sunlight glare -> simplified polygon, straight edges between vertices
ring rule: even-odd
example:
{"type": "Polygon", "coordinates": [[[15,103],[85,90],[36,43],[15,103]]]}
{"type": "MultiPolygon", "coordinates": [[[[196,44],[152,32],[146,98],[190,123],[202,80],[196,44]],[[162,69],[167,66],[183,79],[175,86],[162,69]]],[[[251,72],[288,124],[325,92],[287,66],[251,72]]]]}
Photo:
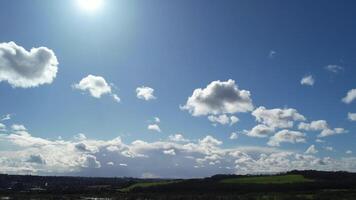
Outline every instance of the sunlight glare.
{"type": "Polygon", "coordinates": [[[86,11],[91,11],[91,12],[96,10],[100,8],[102,6],[103,0],[77,0],[78,3],[80,8],[86,11]]]}

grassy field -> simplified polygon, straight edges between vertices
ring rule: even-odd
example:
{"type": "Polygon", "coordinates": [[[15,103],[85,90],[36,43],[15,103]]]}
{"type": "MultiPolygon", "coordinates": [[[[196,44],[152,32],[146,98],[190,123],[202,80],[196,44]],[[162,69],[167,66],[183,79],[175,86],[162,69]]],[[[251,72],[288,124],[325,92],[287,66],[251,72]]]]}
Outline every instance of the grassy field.
{"type": "Polygon", "coordinates": [[[301,175],[281,175],[279,176],[257,176],[251,177],[235,178],[231,178],[222,180],[221,183],[238,184],[284,184],[297,183],[310,182],[314,180],[308,179],[307,179],[301,175]]]}
{"type": "Polygon", "coordinates": [[[136,188],[140,188],[151,187],[163,185],[174,183],[178,182],[176,181],[160,181],[156,182],[144,182],[136,183],[132,185],[131,185],[128,187],[120,189],[119,191],[124,192],[129,192],[135,189],[136,188]]]}

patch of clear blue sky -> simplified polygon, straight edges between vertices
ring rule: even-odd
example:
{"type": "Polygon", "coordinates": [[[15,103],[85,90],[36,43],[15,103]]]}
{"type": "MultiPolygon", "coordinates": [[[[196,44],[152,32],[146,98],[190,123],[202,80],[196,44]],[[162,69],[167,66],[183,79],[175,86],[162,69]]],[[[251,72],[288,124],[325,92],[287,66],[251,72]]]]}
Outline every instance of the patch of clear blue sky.
{"type": "MultiPolygon", "coordinates": [[[[270,108],[281,107],[290,107],[295,108],[310,120],[326,119],[332,127],[343,127],[349,130],[348,134],[326,138],[329,144],[342,151],[352,148],[355,140],[355,123],[347,121],[347,112],[356,112],[355,103],[348,105],[341,103],[341,99],[349,89],[356,87],[356,39],[356,4],[353,0],[329,1],[275,1],[255,1],[251,0],[237,1],[182,0],[176,1],[154,0],[150,1],[126,0],[106,0],[103,8],[97,13],[85,13],[79,10],[74,1],[64,0],[52,1],[34,0],[30,1],[10,0],[1,0],[0,5],[1,42],[14,41],[18,44],[27,48],[45,46],[54,50],[60,63],[59,72],[53,84],[31,89],[14,89],[5,83],[0,83],[1,108],[0,113],[16,113],[12,123],[24,123],[33,135],[46,138],[71,137],[79,132],[93,138],[109,139],[121,135],[126,143],[138,139],[153,141],[178,132],[183,133],[186,137],[196,139],[209,134],[223,141],[228,146],[255,145],[265,145],[266,140],[241,136],[237,141],[228,141],[230,132],[253,128],[255,121],[249,114],[237,114],[241,121],[231,127],[212,127],[205,117],[193,117],[179,109],[195,88],[204,87],[213,80],[221,80],[234,79],[240,88],[251,91],[254,105],[270,108]],[[118,87],[116,91],[123,101],[119,105],[106,96],[99,100],[72,90],[70,86],[88,74],[100,75],[118,87]],[[135,98],[135,88],[142,85],[153,87],[158,100],[146,102],[135,98]],[[162,133],[149,133],[146,129],[149,120],[153,120],[154,115],[160,117],[162,133]],[[311,73],[317,81],[313,87],[304,87],[299,84],[301,77],[311,73]],[[345,70],[335,75],[322,69],[329,64],[344,66],[345,70]],[[269,59],[268,55],[271,50],[278,52],[273,59],[269,59]]],[[[283,145],[282,147],[302,150],[313,142],[316,133],[309,133],[309,143],[297,145],[283,145]]]]}

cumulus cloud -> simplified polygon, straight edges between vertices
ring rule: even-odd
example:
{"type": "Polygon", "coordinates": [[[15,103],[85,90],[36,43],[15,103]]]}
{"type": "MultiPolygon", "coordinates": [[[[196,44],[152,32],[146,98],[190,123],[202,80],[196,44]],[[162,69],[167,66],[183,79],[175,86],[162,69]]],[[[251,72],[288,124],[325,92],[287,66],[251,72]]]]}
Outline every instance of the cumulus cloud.
{"type": "Polygon", "coordinates": [[[136,88],[136,94],[137,98],[142,99],[147,101],[151,100],[156,99],[156,98],[153,93],[154,93],[154,89],[149,87],[143,86],[141,87],[136,88]]]}
{"type": "Polygon", "coordinates": [[[280,146],[280,143],[285,143],[283,142],[292,143],[302,143],[306,142],[306,137],[304,133],[297,131],[293,131],[284,129],[278,132],[273,136],[272,136],[268,142],[268,145],[271,146],[280,146]]]}
{"type": "Polygon", "coordinates": [[[194,116],[210,115],[231,114],[239,112],[247,112],[253,110],[253,106],[252,101],[250,97],[251,95],[249,91],[245,90],[240,90],[236,84],[234,80],[229,79],[228,81],[214,81],[209,84],[206,88],[199,88],[194,90],[192,96],[189,97],[185,105],[180,108],[184,110],[187,110],[194,116]]]}
{"type": "Polygon", "coordinates": [[[7,114],[3,116],[0,121],[6,121],[11,119],[11,114],[7,114]]]}
{"type": "Polygon", "coordinates": [[[152,131],[161,132],[161,130],[158,124],[151,124],[149,125],[148,125],[147,129],[152,131]]]}
{"type": "Polygon", "coordinates": [[[348,154],[352,154],[352,151],[350,150],[348,150],[344,153],[348,154]]]}
{"type": "Polygon", "coordinates": [[[18,124],[13,124],[11,127],[12,130],[15,131],[26,131],[27,129],[24,125],[18,124]]]}
{"type": "Polygon", "coordinates": [[[353,89],[349,90],[347,94],[342,100],[344,103],[349,104],[356,99],[356,89],[353,89]]]}
{"type": "Polygon", "coordinates": [[[170,141],[177,142],[188,142],[191,140],[184,138],[185,137],[181,134],[173,134],[175,135],[170,135],[169,138],[170,141]]]}
{"type": "Polygon", "coordinates": [[[46,47],[32,48],[29,52],[22,47],[13,42],[8,43],[0,43],[0,81],[6,81],[13,87],[20,87],[25,88],[36,87],[43,84],[48,84],[52,83],[57,74],[58,68],[58,62],[54,52],[46,47]]]}
{"type": "Polygon", "coordinates": [[[175,150],[174,149],[170,149],[168,150],[164,150],[163,153],[167,155],[172,155],[172,156],[176,155],[175,150]]]}
{"type": "Polygon", "coordinates": [[[309,76],[304,76],[301,80],[301,82],[300,80],[301,85],[305,85],[312,86],[314,85],[315,81],[312,75],[307,75],[309,76]]]}
{"type": "Polygon", "coordinates": [[[318,153],[318,151],[315,146],[316,145],[312,145],[304,152],[307,154],[314,154],[318,153]]]}
{"type": "Polygon", "coordinates": [[[281,109],[277,108],[273,109],[265,109],[267,108],[261,106],[253,111],[252,114],[256,119],[257,121],[266,125],[272,128],[289,128],[293,127],[294,123],[294,121],[303,121],[307,119],[296,110],[291,108],[281,109]]]}
{"type": "Polygon", "coordinates": [[[356,121],[356,113],[348,113],[348,119],[351,121],[356,121]]]}
{"type": "Polygon", "coordinates": [[[253,137],[258,137],[260,138],[267,137],[270,133],[274,132],[275,129],[265,125],[261,124],[257,125],[253,128],[250,130],[245,130],[242,132],[248,136],[253,137]]]}
{"type": "Polygon", "coordinates": [[[218,123],[222,125],[226,125],[229,124],[230,126],[238,122],[240,120],[235,116],[231,116],[229,117],[228,115],[224,114],[220,115],[217,116],[213,115],[208,116],[208,120],[212,122],[214,126],[215,125],[218,123]]]}
{"type": "Polygon", "coordinates": [[[0,131],[6,131],[6,125],[5,125],[1,123],[0,124],[0,131]]]}
{"type": "Polygon", "coordinates": [[[341,134],[347,132],[347,131],[342,128],[338,128],[330,129],[328,123],[324,120],[316,120],[318,121],[313,121],[309,123],[302,122],[298,125],[298,129],[300,130],[311,131],[321,131],[318,137],[325,137],[337,134],[341,134]]]}
{"type": "Polygon", "coordinates": [[[317,157],[313,154],[301,154],[280,149],[261,147],[245,147],[227,148],[223,146],[221,141],[211,136],[204,137],[195,142],[184,143],[171,141],[163,141],[147,142],[138,140],[126,145],[119,137],[109,140],[89,139],[82,134],[79,140],[74,137],[68,140],[58,139],[51,140],[33,136],[28,133],[17,133],[0,134],[0,148],[5,144],[15,147],[8,149],[0,149],[0,171],[4,173],[19,174],[38,174],[42,175],[61,174],[65,175],[120,176],[141,177],[144,173],[146,177],[151,176],[166,178],[176,178],[201,177],[224,173],[230,174],[263,173],[275,173],[295,169],[341,170],[356,171],[356,158],[352,157],[334,159],[327,157],[317,157]],[[161,157],[165,154],[165,160],[161,157]]]}
{"type": "Polygon", "coordinates": [[[103,77],[99,76],[89,75],[85,77],[78,83],[73,85],[72,87],[75,89],[82,90],[80,91],[85,91],[89,92],[91,96],[97,98],[101,98],[102,95],[111,95],[116,102],[120,102],[120,99],[116,94],[112,93],[112,91],[111,87],[106,81],[103,77]]]}
{"type": "Polygon", "coordinates": [[[327,65],[326,67],[325,65],[325,69],[330,72],[337,73],[345,69],[341,66],[337,65],[327,65]]]}
{"type": "Polygon", "coordinates": [[[232,132],[229,138],[232,140],[234,140],[238,139],[238,134],[236,132],[232,132]]]}

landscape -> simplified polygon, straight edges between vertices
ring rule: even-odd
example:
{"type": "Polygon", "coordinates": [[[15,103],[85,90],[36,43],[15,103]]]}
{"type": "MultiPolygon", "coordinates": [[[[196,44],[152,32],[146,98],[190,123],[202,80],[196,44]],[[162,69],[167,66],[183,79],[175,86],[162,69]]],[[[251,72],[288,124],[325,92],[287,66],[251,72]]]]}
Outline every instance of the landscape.
{"type": "Polygon", "coordinates": [[[290,172],[272,175],[216,175],[211,177],[200,179],[147,179],[127,178],[61,177],[22,176],[16,175],[0,175],[0,198],[5,199],[22,199],[27,196],[33,199],[132,199],[227,199],[264,199],[268,200],[291,199],[309,200],[316,199],[354,199],[356,192],[356,173],[340,172],[306,171],[292,171],[290,172]]]}
{"type": "Polygon", "coordinates": [[[0,200],[77,200],[210,200],[352,200],[356,198],[356,0],[0,0],[0,200]]]}

